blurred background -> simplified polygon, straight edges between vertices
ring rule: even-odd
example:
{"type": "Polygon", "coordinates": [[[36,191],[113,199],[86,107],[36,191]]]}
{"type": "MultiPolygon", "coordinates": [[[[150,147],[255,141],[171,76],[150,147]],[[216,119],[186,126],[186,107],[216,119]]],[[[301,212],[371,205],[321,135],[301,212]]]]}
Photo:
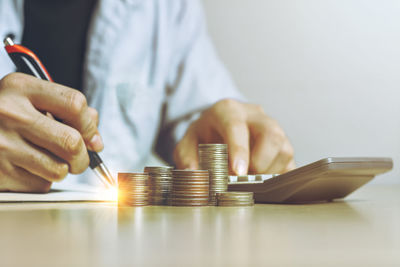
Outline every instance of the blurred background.
{"type": "Polygon", "coordinates": [[[299,166],[330,156],[379,156],[392,157],[394,161],[394,170],[387,174],[378,177],[373,183],[400,183],[400,0],[301,0],[203,0],[210,33],[220,56],[231,73],[239,88],[250,101],[262,105],[268,114],[278,120],[289,136],[294,146],[296,154],[296,161],[299,166]]]}

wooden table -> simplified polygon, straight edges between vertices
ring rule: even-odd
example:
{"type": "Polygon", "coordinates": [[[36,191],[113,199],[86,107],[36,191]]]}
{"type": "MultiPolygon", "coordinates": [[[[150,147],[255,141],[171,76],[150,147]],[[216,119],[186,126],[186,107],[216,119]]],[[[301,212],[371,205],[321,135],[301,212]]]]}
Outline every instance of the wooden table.
{"type": "Polygon", "coordinates": [[[369,185],[362,188],[343,201],[323,204],[303,205],[261,205],[239,208],[207,207],[198,208],[178,207],[119,208],[113,204],[101,203],[0,203],[0,266],[400,266],[400,186],[369,185]]]}

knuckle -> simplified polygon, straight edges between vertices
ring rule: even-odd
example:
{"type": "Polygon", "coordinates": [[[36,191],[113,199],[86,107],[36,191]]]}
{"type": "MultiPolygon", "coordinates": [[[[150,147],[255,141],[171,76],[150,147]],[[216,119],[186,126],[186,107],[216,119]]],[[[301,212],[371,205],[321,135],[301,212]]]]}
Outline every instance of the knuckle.
{"type": "Polygon", "coordinates": [[[45,117],[46,116],[40,115],[36,116],[31,116],[29,123],[26,124],[27,127],[31,129],[39,129],[43,126],[45,117]]]}
{"type": "Polygon", "coordinates": [[[238,101],[233,99],[228,98],[219,101],[214,105],[215,109],[219,110],[222,109],[234,110],[238,108],[239,104],[239,102],[238,101]]]}
{"type": "Polygon", "coordinates": [[[91,121],[88,121],[86,125],[85,125],[83,129],[81,129],[82,134],[84,137],[89,139],[93,137],[97,130],[97,127],[94,121],[90,120],[91,121]]]}
{"type": "Polygon", "coordinates": [[[285,143],[286,137],[283,131],[278,127],[267,127],[257,134],[256,139],[264,140],[265,141],[272,144],[273,146],[278,148],[283,146],[284,141],[285,143]]]}
{"type": "Polygon", "coordinates": [[[279,127],[273,127],[271,130],[271,132],[275,137],[281,139],[282,141],[285,137],[284,131],[279,127]]]}
{"type": "Polygon", "coordinates": [[[16,88],[20,86],[24,79],[24,75],[23,75],[19,73],[10,73],[2,78],[0,81],[0,89],[12,88],[16,88]]]}
{"type": "Polygon", "coordinates": [[[56,164],[54,165],[53,165],[50,171],[51,171],[51,179],[57,182],[58,182],[64,179],[68,173],[68,165],[66,164],[56,164]]]}
{"type": "Polygon", "coordinates": [[[33,122],[36,120],[35,116],[31,113],[22,111],[6,103],[2,102],[0,105],[0,118],[2,118],[2,123],[5,127],[6,126],[25,129],[31,127],[31,125],[35,123],[33,122]]]}
{"type": "MultiPolygon", "coordinates": [[[[245,122],[239,119],[235,119],[227,121],[221,123],[224,127],[223,133],[224,131],[223,137],[225,141],[229,141],[227,140],[232,138],[229,137],[238,136],[238,133],[241,133],[241,137],[244,138],[244,137],[242,134],[245,132],[243,131],[247,131],[247,124],[245,124],[245,122]]],[[[239,141],[237,137],[232,140],[236,143],[235,141],[239,141]]]]}
{"type": "Polygon", "coordinates": [[[0,97],[0,116],[3,120],[2,119],[2,124],[3,124],[8,121],[13,120],[14,120],[14,117],[18,117],[19,115],[17,111],[16,113],[16,106],[12,99],[4,95],[0,97]]]}
{"type": "Polygon", "coordinates": [[[17,95],[11,92],[5,92],[1,93],[0,98],[0,116],[2,125],[9,125],[21,127],[29,127],[35,117],[34,113],[26,104],[23,99],[24,98],[14,97],[17,95]]]}
{"type": "Polygon", "coordinates": [[[0,134],[0,159],[1,165],[0,169],[6,167],[7,170],[11,171],[13,170],[12,165],[9,164],[10,159],[16,157],[23,157],[24,153],[20,145],[20,138],[21,138],[19,134],[13,131],[7,131],[7,130],[1,133],[0,134]]]}
{"type": "Polygon", "coordinates": [[[263,124],[263,132],[270,137],[277,139],[282,139],[282,141],[285,137],[285,134],[282,128],[274,121],[265,120],[263,124]]]}
{"type": "Polygon", "coordinates": [[[68,97],[67,97],[69,102],[69,106],[72,113],[78,116],[79,115],[87,108],[87,101],[85,96],[80,92],[76,90],[71,90],[68,97]]]}
{"type": "Polygon", "coordinates": [[[225,126],[228,132],[234,132],[243,127],[243,122],[241,120],[237,119],[233,120],[226,121],[225,126]]]}
{"type": "Polygon", "coordinates": [[[63,134],[62,141],[62,145],[65,151],[70,155],[74,156],[80,153],[83,147],[83,142],[80,134],[77,130],[73,129],[72,131],[66,132],[63,134]]]}
{"type": "Polygon", "coordinates": [[[260,105],[256,104],[254,105],[253,105],[255,110],[259,113],[265,114],[264,108],[260,105]]]}

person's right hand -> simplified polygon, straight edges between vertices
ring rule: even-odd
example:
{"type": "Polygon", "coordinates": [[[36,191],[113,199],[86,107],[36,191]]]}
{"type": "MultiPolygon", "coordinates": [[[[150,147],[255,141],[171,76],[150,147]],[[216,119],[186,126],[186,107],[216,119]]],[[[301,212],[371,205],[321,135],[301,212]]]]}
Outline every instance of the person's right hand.
{"type": "Polygon", "coordinates": [[[58,84],[38,79],[32,76],[19,73],[12,73],[0,79],[0,191],[27,192],[48,192],[52,182],[62,180],[69,172],[75,174],[81,173],[88,167],[89,161],[87,149],[100,152],[103,148],[103,144],[97,128],[98,116],[96,109],[88,107],[85,96],[78,91],[58,84]],[[53,119],[49,113],[64,122],[59,122],[53,119]]]}

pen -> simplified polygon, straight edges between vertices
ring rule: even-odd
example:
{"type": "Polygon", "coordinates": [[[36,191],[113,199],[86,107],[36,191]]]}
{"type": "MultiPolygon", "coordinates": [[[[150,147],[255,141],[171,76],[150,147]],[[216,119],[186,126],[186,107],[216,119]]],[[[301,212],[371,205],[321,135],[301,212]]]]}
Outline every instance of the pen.
{"type": "MultiPolygon", "coordinates": [[[[5,37],[4,42],[5,48],[9,56],[15,65],[18,71],[26,74],[30,74],[40,79],[45,80],[52,82],[53,81],[47,70],[39,59],[32,51],[25,47],[14,43],[11,37],[5,37]]],[[[90,161],[90,167],[104,184],[107,187],[115,187],[116,183],[111,174],[103,162],[99,155],[95,152],[88,150],[88,153],[90,161]]]]}

